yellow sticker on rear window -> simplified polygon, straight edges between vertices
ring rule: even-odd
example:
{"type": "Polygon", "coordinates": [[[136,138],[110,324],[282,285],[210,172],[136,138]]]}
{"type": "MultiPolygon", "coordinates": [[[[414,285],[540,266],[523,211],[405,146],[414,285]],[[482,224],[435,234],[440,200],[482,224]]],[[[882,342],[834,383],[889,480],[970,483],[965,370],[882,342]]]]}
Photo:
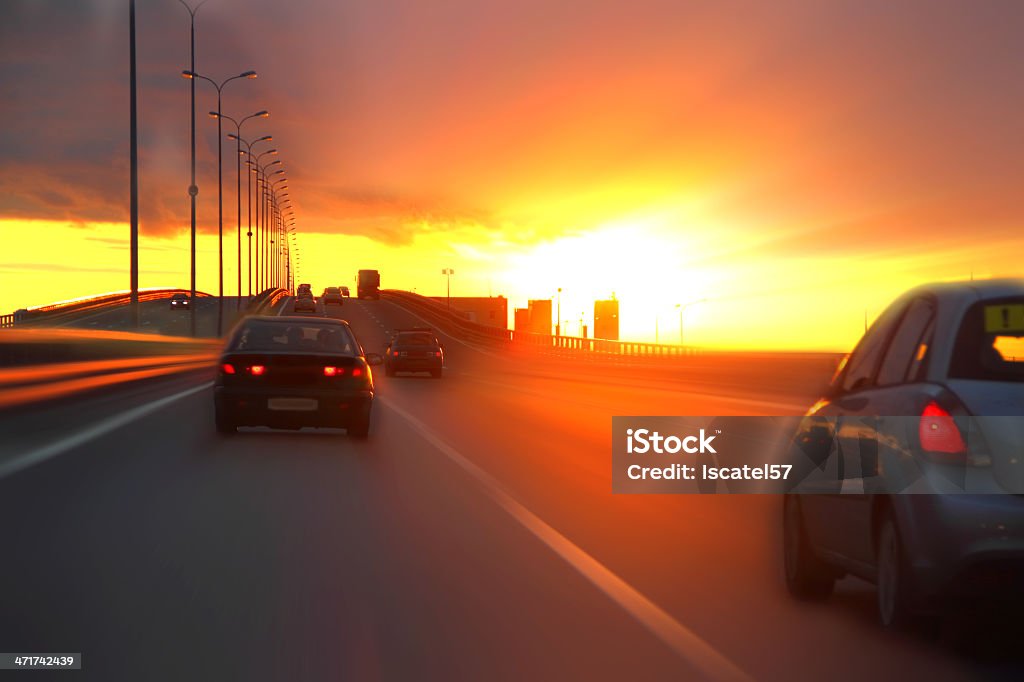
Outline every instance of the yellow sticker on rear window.
{"type": "Polygon", "coordinates": [[[1024,332],[1024,304],[1009,304],[1005,305],[990,305],[985,307],[985,333],[1011,332],[1024,332]]]}

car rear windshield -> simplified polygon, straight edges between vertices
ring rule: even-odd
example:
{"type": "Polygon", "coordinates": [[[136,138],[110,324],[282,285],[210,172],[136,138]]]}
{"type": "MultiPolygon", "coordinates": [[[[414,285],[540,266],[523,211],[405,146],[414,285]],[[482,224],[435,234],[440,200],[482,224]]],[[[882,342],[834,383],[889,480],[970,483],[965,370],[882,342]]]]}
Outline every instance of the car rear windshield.
{"type": "Polygon", "coordinates": [[[437,346],[437,341],[430,333],[400,333],[395,340],[396,345],[409,346],[437,346]]]}
{"type": "Polygon", "coordinates": [[[310,323],[296,323],[257,321],[250,321],[234,336],[230,349],[241,351],[323,352],[328,353],[354,355],[358,353],[358,345],[349,330],[341,325],[330,325],[310,323]]]}
{"type": "Polygon", "coordinates": [[[335,294],[340,293],[339,289],[336,287],[330,287],[325,290],[329,294],[335,294]]]}
{"type": "Polygon", "coordinates": [[[996,300],[982,301],[973,305],[965,315],[957,336],[950,372],[950,377],[957,378],[998,381],[1024,381],[1024,296],[996,300]]]}

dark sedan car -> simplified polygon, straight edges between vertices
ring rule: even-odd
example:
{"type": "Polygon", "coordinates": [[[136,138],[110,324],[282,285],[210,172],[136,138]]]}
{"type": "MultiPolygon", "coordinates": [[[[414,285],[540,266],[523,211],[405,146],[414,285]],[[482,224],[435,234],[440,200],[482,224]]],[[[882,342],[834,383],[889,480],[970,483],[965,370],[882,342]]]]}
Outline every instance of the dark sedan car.
{"type": "Polygon", "coordinates": [[[323,295],[321,299],[324,305],[324,306],[331,305],[336,305],[340,306],[343,305],[343,297],[339,287],[329,287],[324,290],[323,295]]]}
{"type": "Polygon", "coordinates": [[[189,309],[191,306],[191,302],[188,294],[182,293],[177,293],[172,296],[169,301],[169,306],[171,310],[189,309]]]}
{"type": "Polygon", "coordinates": [[[849,572],[877,584],[878,617],[886,627],[916,623],[953,606],[1024,598],[1024,317],[1024,280],[992,280],[930,285],[914,289],[893,303],[872,325],[837,374],[827,395],[810,410],[793,438],[794,448],[809,464],[795,494],[784,496],[784,550],[786,583],[792,593],[803,598],[826,598],[837,578],[849,572]]]}
{"type": "Polygon", "coordinates": [[[346,428],[351,436],[361,438],[368,436],[374,388],[370,365],[380,364],[381,356],[374,354],[364,354],[347,322],[335,319],[312,319],[301,317],[258,316],[246,319],[233,332],[218,363],[218,373],[214,389],[216,430],[224,434],[234,433],[239,426],[266,426],[274,428],[329,427],[346,428]]]}
{"type": "Polygon", "coordinates": [[[317,304],[315,299],[310,296],[300,296],[295,299],[293,309],[294,313],[317,313],[317,304]]]}
{"type": "Polygon", "coordinates": [[[444,364],[444,348],[429,328],[415,328],[406,330],[398,330],[392,338],[385,351],[385,372],[387,376],[393,376],[399,372],[429,372],[435,379],[442,376],[444,364]]]}

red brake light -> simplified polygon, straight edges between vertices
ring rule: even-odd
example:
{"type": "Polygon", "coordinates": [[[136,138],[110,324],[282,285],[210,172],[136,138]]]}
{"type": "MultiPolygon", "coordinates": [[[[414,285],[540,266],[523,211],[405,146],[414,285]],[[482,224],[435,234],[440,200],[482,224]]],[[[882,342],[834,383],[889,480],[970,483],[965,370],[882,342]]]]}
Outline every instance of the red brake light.
{"type": "Polygon", "coordinates": [[[233,375],[236,373],[235,367],[229,363],[225,363],[221,365],[221,369],[224,374],[233,375]]]}
{"type": "Polygon", "coordinates": [[[951,414],[934,402],[930,402],[923,410],[919,424],[919,438],[923,450],[932,455],[935,460],[951,462],[961,462],[963,457],[953,457],[952,455],[966,455],[967,449],[960,432],[951,414]]]}
{"type": "Polygon", "coordinates": [[[399,355],[399,351],[394,351],[393,354],[394,357],[398,357],[399,355]]]}
{"type": "Polygon", "coordinates": [[[265,372],[265,366],[259,365],[254,365],[248,368],[251,375],[256,376],[262,376],[265,372]]]}
{"type": "Polygon", "coordinates": [[[435,354],[435,356],[439,358],[442,357],[442,352],[440,351],[436,351],[435,354]]]}
{"type": "Polygon", "coordinates": [[[352,376],[356,377],[361,376],[362,376],[363,373],[361,368],[357,367],[354,367],[352,371],[352,376]]]}
{"type": "Polygon", "coordinates": [[[339,374],[343,374],[343,370],[339,371],[338,367],[332,366],[325,366],[323,369],[324,376],[329,377],[333,377],[339,374]]]}

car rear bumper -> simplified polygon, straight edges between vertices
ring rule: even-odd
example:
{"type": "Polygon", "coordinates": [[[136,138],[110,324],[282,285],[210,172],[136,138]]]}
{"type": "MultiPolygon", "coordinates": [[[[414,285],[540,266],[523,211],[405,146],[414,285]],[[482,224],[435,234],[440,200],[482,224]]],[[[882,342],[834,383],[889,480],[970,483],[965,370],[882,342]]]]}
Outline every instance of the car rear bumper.
{"type": "Polygon", "coordinates": [[[373,397],[370,391],[331,391],[319,389],[273,388],[255,390],[217,386],[214,390],[215,408],[220,415],[238,426],[280,426],[284,427],[307,426],[336,427],[343,428],[371,408],[373,397]],[[270,400],[279,398],[316,400],[316,408],[309,410],[289,410],[271,409],[270,400]]]}
{"type": "Polygon", "coordinates": [[[391,371],[400,372],[418,372],[437,371],[442,369],[443,365],[443,361],[435,358],[426,358],[420,359],[414,358],[404,359],[391,361],[388,366],[391,371]]]}
{"type": "Polygon", "coordinates": [[[894,500],[911,568],[915,572],[918,598],[927,601],[974,601],[987,598],[1024,600],[1024,497],[1013,495],[954,495],[900,495],[894,500]]]}

